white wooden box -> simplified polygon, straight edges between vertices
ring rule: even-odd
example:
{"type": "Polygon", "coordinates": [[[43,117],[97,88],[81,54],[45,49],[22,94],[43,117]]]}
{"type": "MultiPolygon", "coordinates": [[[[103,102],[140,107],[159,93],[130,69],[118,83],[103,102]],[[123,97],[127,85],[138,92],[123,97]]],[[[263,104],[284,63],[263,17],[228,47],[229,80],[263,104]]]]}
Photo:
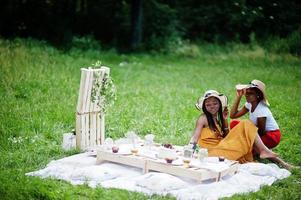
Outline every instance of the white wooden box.
{"type": "Polygon", "coordinates": [[[76,111],[76,145],[78,149],[85,150],[90,147],[102,144],[105,138],[105,117],[97,103],[92,100],[92,96],[93,86],[97,78],[101,82],[104,77],[110,73],[110,69],[106,67],[96,68],[98,69],[87,68],[81,68],[81,79],[80,83],[79,94],[76,111]]]}

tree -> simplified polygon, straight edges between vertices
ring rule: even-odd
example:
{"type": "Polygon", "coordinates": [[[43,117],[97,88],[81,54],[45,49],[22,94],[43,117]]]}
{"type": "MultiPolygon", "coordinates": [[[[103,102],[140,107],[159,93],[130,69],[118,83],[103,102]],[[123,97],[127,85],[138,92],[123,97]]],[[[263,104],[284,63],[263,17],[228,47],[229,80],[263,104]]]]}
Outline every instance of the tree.
{"type": "Polygon", "coordinates": [[[131,43],[130,45],[132,50],[134,50],[138,48],[141,44],[142,38],[142,24],[143,14],[143,10],[142,3],[143,5],[143,0],[132,0],[131,3],[131,43]]]}

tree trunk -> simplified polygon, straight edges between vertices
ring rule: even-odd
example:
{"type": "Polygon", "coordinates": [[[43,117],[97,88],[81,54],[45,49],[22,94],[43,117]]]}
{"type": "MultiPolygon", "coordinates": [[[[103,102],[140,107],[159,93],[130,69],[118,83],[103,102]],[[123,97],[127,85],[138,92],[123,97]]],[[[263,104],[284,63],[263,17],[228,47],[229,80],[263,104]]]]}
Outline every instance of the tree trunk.
{"type": "Polygon", "coordinates": [[[131,49],[133,50],[137,49],[140,45],[142,40],[142,17],[143,19],[142,13],[143,9],[142,4],[143,0],[132,0],[131,5],[131,44],[131,49]]]}

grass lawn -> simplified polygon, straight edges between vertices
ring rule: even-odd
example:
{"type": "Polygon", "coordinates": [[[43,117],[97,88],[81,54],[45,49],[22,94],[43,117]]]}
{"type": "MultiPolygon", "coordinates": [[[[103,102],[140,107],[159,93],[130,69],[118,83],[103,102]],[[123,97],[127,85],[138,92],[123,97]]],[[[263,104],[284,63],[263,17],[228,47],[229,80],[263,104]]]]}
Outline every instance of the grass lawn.
{"type": "MultiPolygon", "coordinates": [[[[176,55],[140,54],[118,54],[113,51],[102,51],[73,49],[69,51],[60,51],[44,43],[31,40],[20,40],[8,41],[0,39],[0,179],[0,199],[149,199],[148,196],[123,190],[98,188],[92,189],[85,185],[81,186],[74,186],[64,181],[24,176],[25,173],[43,168],[52,160],[77,153],[80,151],[65,152],[61,149],[62,135],[75,127],[75,111],[78,95],[80,79],[80,68],[90,66],[98,60],[111,68],[111,74],[117,88],[117,100],[114,105],[109,111],[106,118],[106,137],[118,138],[123,137],[126,132],[132,130],[137,132],[141,137],[150,132],[156,135],[156,142],[183,145],[188,142],[194,128],[195,122],[200,113],[195,109],[194,105],[198,97],[208,89],[215,89],[228,95],[230,104],[236,95],[234,86],[238,83],[247,83],[253,79],[259,79],[266,83],[268,96],[272,111],[282,131],[282,140],[280,144],[274,151],[280,154],[283,159],[295,165],[301,165],[301,58],[285,55],[278,55],[266,52],[259,47],[246,47],[238,45],[231,48],[223,48],[213,45],[206,45],[200,48],[200,54],[195,57],[187,57],[176,55]],[[120,62],[126,63],[121,67],[120,62]]],[[[259,192],[233,196],[231,199],[301,199],[301,170],[292,170],[292,176],[284,180],[278,181],[271,186],[262,188],[259,192]]],[[[151,199],[168,199],[172,197],[163,197],[154,195],[151,199]]]]}

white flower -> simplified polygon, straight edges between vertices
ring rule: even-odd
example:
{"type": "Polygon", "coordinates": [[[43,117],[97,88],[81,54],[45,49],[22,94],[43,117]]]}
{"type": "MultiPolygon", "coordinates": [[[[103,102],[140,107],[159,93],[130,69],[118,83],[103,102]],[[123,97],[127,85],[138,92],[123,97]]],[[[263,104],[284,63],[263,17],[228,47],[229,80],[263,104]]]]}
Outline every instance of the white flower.
{"type": "Polygon", "coordinates": [[[25,140],[21,137],[23,136],[18,136],[20,137],[10,137],[9,136],[8,141],[14,144],[20,144],[25,140]]]}

